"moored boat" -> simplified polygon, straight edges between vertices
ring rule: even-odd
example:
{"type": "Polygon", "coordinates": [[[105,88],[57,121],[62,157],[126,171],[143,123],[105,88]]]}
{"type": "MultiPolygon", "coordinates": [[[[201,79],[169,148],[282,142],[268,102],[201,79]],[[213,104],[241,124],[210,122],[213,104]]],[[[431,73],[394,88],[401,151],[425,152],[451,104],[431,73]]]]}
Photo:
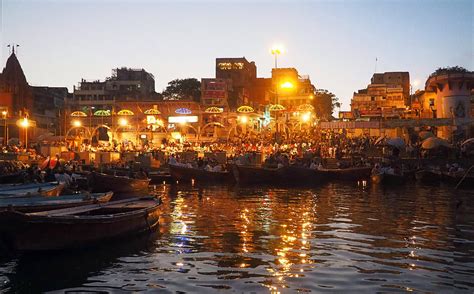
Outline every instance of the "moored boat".
{"type": "Polygon", "coordinates": [[[101,173],[94,172],[90,174],[92,178],[90,182],[91,187],[93,192],[106,192],[112,190],[116,194],[129,194],[135,193],[143,195],[148,192],[148,187],[150,180],[149,178],[143,179],[136,178],[132,178],[125,176],[118,176],[105,174],[101,173]]]}
{"type": "Polygon", "coordinates": [[[16,185],[18,184],[6,185],[0,185],[0,198],[11,198],[22,197],[43,196],[50,197],[59,196],[66,185],[62,184],[51,182],[53,183],[38,183],[24,184],[16,185]]]}
{"type": "Polygon", "coordinates": [[[329,169],[323,168],[318,170],[324,174],[327,179],[331,180],[352,181],[365,180],[371,178],[371,167],[367,167],[363,166],[364,167],[353,167],[345,168],[329,169]]]}
{"type": "Polygon", "coordinates": [[[188,181],[195,180],[201,182],[229,182],[233,180],[232,174],[228,171],[210,171],[203,169],[187,167],[186,166],[172,165],[170,163],[169,167],[171,175],[173,179],[178,180],[188,181]]]}
{"type": "Polygon", "coordinates": [[[443,172],[442,175],[442,180],[447,183],[451,185],[455,185],[458,188],[470,188],[474,187],[474,174],[469,173],[465,175],[465,172],[443,172]]]}
{"type": "Polygon", "coordinates": [[[323,183],[326,179],[326,174],[316,169],[313,169],[306,167],[294,165],[292,165],[281,168],[280,173],[281,178],[285,183],[292,184],[298,184],[313,185],[323,183]]]}
{"type": "Polygon", "coordinates": [[[148,177],[149,177],[151,181],[149,182],[154,184],[157,183],[168,182],[172,181],[172,177],[170,173],[168,172],[149,172],[148,177]]]}
{"type": "Polygon", "coordinates": [[[0,232],[1,240],[7,248],[16,251],[35,251],[58,250],[79,247],[86,247],[108,239],[122,237],[153,229],[158,223],[160,215],[160,200],[152,197],[143,197],[111,202],[103,204],[96,204],[79,207],[32,213],[24,213],[8,210],[0,211],[0,232]]]}
{"type": "Polygon", "coordinates": [[[243,184],[277,184],[281,183],[283,168],[269,168],[257,166],[233,165],[233,174],[236,182],[243,184]]]}
{"type": "Polygon", "coordinates": [[[376,173],[371,175],[371,180],[373,183],[385,185],[396,185],[405,183],[408,179],[409,178],[405,175],[401,174],[395,174],[387,173],[381,172],[383,173],[376,173]]]}
{"type": "Polygon", "coordinates": [[[429,168],[427,168],[416,171],[415,176],[416,180],[421,182],[424,183],[431,184],[436,183],[440,183],[442,179],[442,173],[441,171],[429,168]]]}
{"type": "Polygon", "coordinates": [[[97,203],[107,203],[111,198],[114,192],[108,192],[106,193],[93,193],[66,195],[55,197],[47,197],[39,196],[23,198],[12,198],[0,199],[0,210],[13,210],[25,213],[44,211],[67,208],[82,206],[97,203]]]}

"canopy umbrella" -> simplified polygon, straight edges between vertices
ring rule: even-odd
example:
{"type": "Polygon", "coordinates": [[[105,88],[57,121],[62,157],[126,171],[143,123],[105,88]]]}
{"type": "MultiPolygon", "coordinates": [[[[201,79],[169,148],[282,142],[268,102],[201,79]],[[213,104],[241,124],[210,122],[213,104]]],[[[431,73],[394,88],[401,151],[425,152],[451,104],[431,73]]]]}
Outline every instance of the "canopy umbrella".
{"type": "Polygon", "coordinates": [[[386,140],[386,144],[390,146],[395,147],[399,149],[401,149],[405,147],[405,143],[403,139],[399,137],[394,137],[396,138],[390,138],[386,140]]]}
{"type": "Polygon", "coordinates": [[[287,109],[282,105],[278,104],[273,104],[275,105],[271,105],[269,108],[269,111],[275,112],[276,111],[282,111],[287,109]]]}
{"type": "Polygon", "coordinates": [[[425,139],[422,143],[421,147],[424,149],[436,149],[440,147],[444,147],[451,148],[451,146],[448,141],[445,140],[437,137],[431,137],[426,139],[425,139]]]}
{"type": "Polygon", "coordinates": [[[465,140],[461,145],[461,146],[470,145],[474,145],[474,138],[472,138],[465,140]]]}
{"type": "Polygon", "coordinates": [[[118,110],[117,115],[122,116],[132,116],[134,115],[133,111],[126,109],[124,109],[119,111],[118,110]]]}
{"type": "Polygon", "coordinates": [[[237,108],[237,112],[242,113],[250,113],[254,112],[254,110],[251,106],[247,106],[243,105],[245,106],[241,106],[237,108]]]}
{"type": "Polygon", "coordinates": [[[186,108],[179,108],[175,110],[175,113],[185,115],[190,114],[193,112],[190,109],[186,108]]]}
{"type": "Polygon", "coordinates": [[[151,108],[153,109],[149,109],[144,112],[144,114],[149,115],[158,115],[162,113],[159,110],[155,109],[151,108]]]}
{"type": "Polygon", "coordinates": [[[314,107],[310,104],[301,104],[303,105],[299,105],[297,109],[298,111],[303,112],[314,111],[314,107]]]}
{"type": "Polygon", "coordinates": [[[433,133],[429,131],[422,131],[418,133],[418,135],[421,141],[427,140],[426,139],[431,137],[435,137],[433,133]]]}
{"type": "Polygon", "coordinates": [[[111,114],[110,110],[96,110],[98,111],[94,112],[94,116],[111,116],[111,114]]]}
{"type": "Polygon", "coordinates": [[[87,114],[81,111],[75,111],[71,113],[70,116],[73,117],[87,117],[87,114]]]}
{"type": "Polygon", "coordinates": [[[206,109],[205,112],[205,113],[209,113],[213,114],[222,113],[223,111],[223,109],[216,107],[210,107],[206,109]]]}

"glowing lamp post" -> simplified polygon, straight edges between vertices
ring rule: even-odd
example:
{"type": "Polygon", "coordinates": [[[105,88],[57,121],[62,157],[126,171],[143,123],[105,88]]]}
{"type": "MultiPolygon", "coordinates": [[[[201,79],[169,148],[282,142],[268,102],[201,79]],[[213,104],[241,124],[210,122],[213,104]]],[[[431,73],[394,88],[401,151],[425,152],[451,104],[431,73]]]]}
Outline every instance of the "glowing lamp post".
{"type": "Polygon", "coordinates": [[[277,59],[278,55],[279,55],[284,52],[284,50],[282,46],[280,45],[277,45],[273,46],[271,50],[271,54],[274,55],[275,61],[275,68],[279,68],[277,66],[277,59]]]}
{"type": "Polygon", "coordinates": [[[3,112],[2,110],[2,114],[4,121],[4,145],[7,145],[8,141],[8,136],[7,121],[7,117],[8,113],[5,109],[3,112]]]}
{"type": "Polygon", "coordinates": [[[27,149],[28,143],[28,128],[30,124],[28,118],[24,117],[26,118],[23,118],[20,122],[20,126],[25,129],[25,145],[27,149]]]}

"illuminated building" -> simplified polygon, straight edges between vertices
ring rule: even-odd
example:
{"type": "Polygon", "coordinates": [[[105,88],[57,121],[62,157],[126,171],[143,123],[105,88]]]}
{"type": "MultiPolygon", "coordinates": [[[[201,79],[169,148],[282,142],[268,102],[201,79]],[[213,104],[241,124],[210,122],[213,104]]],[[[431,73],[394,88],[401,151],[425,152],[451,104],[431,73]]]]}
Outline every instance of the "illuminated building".
{"type": "Polygon", "coordinates": [[[229,106],[233,109],[240,105],[247,104],[249,101],[251,88],[256,79],[256,66],[254,61],[250,62],[244,57],[239,58],[216,58],[216,79],[225,79],[231,81],[232,91],[229,91],[228,102],[229,106]]]}
{"type": "Polygon", "coordinates": [[[435,106],[436,104],[436,118],[448,118],[452,119],[452,126],[443,127],[439,129],[438,136],[447,139],[453,138],[455,134],[465,135],[471,123],[471,92],[474,87],[474,72],[467,71],[463,72],[453,71],[449,69],[442,71],[433,73],[427,80],[425,84],[425,88],[436,93],[435,106]]]}
{"type": "Polygon", "coordinates": [[[298,106],[306,104],[311,104],[314,96],[315,88],[310,79],[309,76],[300,76],[295,68],[274,68],[272,71],[272,92],[273,96],[272,103],[276,104],[280,104],[290,111],[296,110],[298,106]]]}
{"type": "Polygon", "coordinates": [[[360,117],[381,119],[380,118],[400,117],[408,105],[410,85],[408,72],[388,72],[386,73],[375,73],[366,89],[359,90],[357,93],[354,93],[351,103],[351,110],[356,118],[360,118],[360,117]]]}
{"type": "Polygon", "coordinates": [[[223,108],[228,108],[228,99],[229,95],[232,91],[232,80],[227,79],[223,79],[203,78],[201,81],[201,104],[208,108],[213,106],[223,108]]]}

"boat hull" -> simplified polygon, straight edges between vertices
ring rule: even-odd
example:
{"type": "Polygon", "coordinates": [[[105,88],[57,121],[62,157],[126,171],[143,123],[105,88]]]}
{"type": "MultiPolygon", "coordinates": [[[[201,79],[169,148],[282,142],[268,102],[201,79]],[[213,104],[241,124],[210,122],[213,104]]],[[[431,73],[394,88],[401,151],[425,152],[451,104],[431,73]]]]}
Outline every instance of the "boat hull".
{"type": "Polygon", "coordinates": [[[148,186],[151,179],[136,179],[123,176],[116,176],[99,173],[91,173],[92,178],[91,185],[93,192],[106,192],[112,190],[116,194],[132,194],[143,195],[148,193],[148,186]]]}
{"type": "Polygon", "coordinates": [[[233,165],[233,174],[236,182],[243,184],[281,184],[283,179],[282,175],[283,170],[275,168],[268,168],[251,166],[233,165]]]}
{"type": "Polygon", "coordinates": [[[320,169],[320,173],[321,172],[325,174],[325,178],[329,180],[352,181],[366,180],[371,178],[371,167],[351,167],[353,168],[333,169],[320,169]]]}
{"type": "Polygon", "coordinates": [[[19,212],[28,213],[43,211],[47,211],[56,209],[60,209],[83,206],[98,203],[106,203],[112,198],[113,194],[111,191],[107,193],[100,193],[85,195],[67,195],[50,198],[46,198],[42,196],[25,198],[16,198],[0,199],[0,210],[14,210],[19,212]]]}
{"type": "Polygon", "coordinates": [[[279,175],[282,181],[288,184],[318,185],[326,181],[326,175],[318,170],[304,167],[296,166],[288,166],[282,168],[279,175]]]}
{"type": "Polygon", "coordinates": [[[216,183],[221,182],[232,182],[233,178],[231,173],[227,171],[219,172],[214,172],[208,171],[201,169],[191,168],[174,165],[169,166],[171,176],[174,180],[178,180],[187,181],[195,180],[201,182],[212,182],[216,183]]]}
{"type": "Polygon", "coordinates": [[[105,240],[109,240],[139,233],[145,231],[150,231],[159,224],[160,210],[158,200],[155,205],[139,210],[106,215],[85,215],[47,216],[43,215],[27,214],[11,211],[0,212],[0,222],[9,226],[3,226],[0,230],[2,240],[9,249],[15,251],[39,251],[60,250],[74,248],[91,246],[105,240]]]}

